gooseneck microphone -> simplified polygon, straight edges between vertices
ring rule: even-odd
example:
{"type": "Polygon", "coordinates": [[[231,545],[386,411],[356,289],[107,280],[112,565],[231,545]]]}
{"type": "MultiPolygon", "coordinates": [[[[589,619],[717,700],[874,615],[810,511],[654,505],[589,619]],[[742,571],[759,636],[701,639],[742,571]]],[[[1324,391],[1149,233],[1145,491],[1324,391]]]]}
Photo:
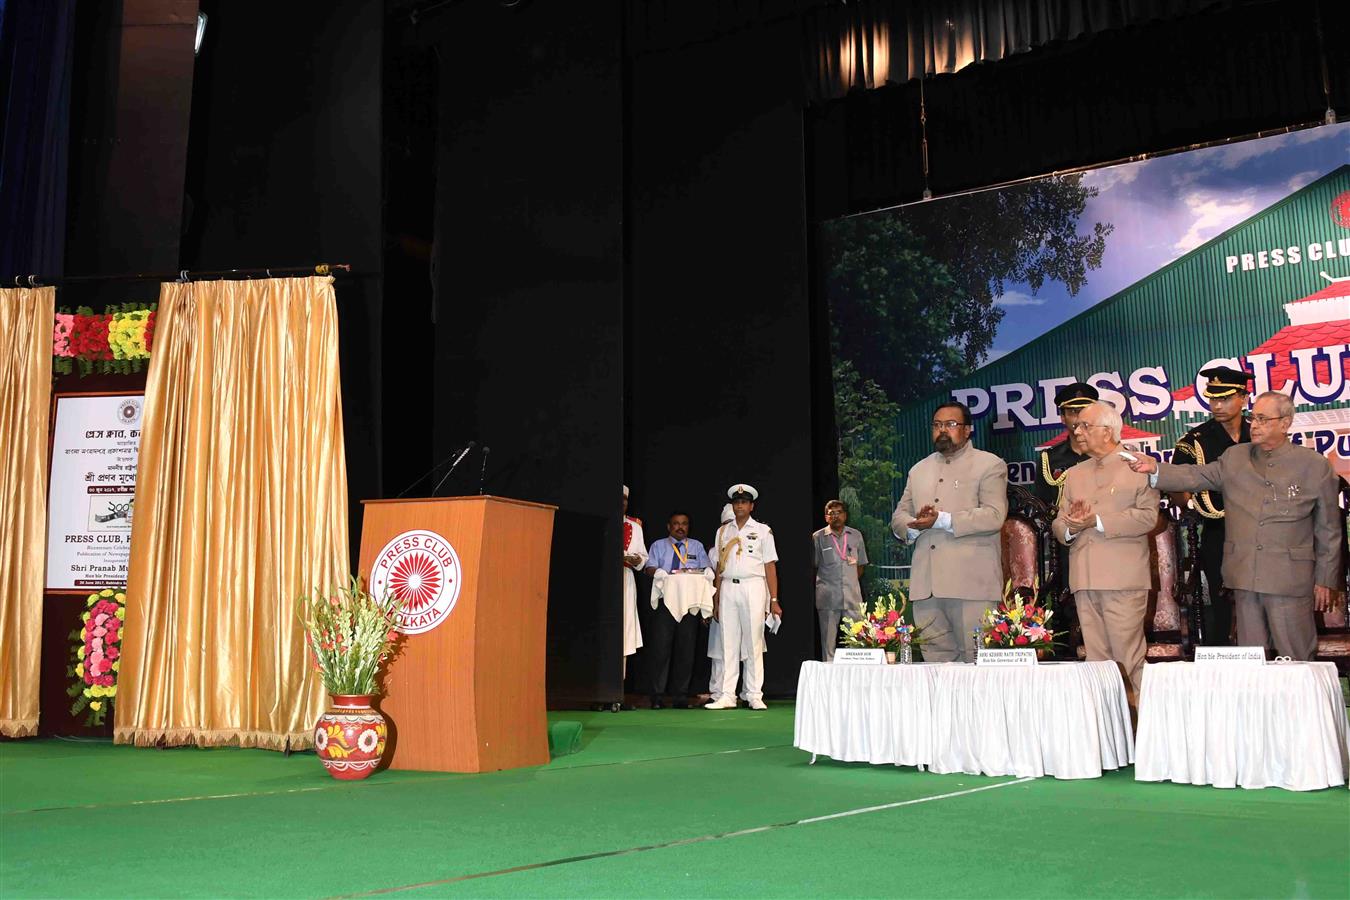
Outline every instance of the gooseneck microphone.
{"type": "Polygon", "coordinates": [[[470,441],[459,454],[445,474],[433,489],[430,496],[434,497],[442,486],[453,473],[462,461],[477,444],[476,441],[470,441]]]}

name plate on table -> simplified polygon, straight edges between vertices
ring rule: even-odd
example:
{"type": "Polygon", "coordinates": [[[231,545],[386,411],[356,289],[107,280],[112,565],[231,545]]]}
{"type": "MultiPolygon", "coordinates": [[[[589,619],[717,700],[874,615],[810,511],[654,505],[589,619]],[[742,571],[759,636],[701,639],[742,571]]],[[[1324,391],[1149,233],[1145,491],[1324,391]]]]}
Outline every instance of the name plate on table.
{"type": "Polygon", "coordinates": [[[842,665],[886,665],[887,661],[884,650],[877,648],[838,648],[835,653],[832,663],[842,665]]]}
{"type": "Polygon", "coordinates": [[[1259,646],[1240,647],[1210,646],[1196,647],[1194,661],[1200,663],[1212,664],[1217,663],[1251,665],[1262,665],[1266,664],[1265,649],[1259,646]]]}
{"type": "Polygon", "coordinates": [[[1038,662],[1036,650],[1031,648],[982,648],[978,651],[976,663],[978,667],[1023,667],[1036,666],[1038,662]]]}

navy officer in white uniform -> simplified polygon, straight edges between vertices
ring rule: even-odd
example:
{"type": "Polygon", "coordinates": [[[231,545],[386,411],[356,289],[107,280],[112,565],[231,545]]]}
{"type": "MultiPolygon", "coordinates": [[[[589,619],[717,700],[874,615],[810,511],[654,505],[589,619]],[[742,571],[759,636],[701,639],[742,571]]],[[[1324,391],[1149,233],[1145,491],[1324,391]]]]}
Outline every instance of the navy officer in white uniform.
{"type": "Polygon", "coordinates": [[[744,669],[741,695],[753,710],[766,709],[762,696],[766,614],[783,615],[778,600],[776,562],[778,558],[772,529],[751,517],[758,490],[748,484],[735,484],[728,491],[735,519],[719,528],[709,554],[715,573],[714,617],[720,622],[723,669],[721,684],[711,702],[705,705],[710,709],[731,709],[737,706],[735,690],[740,667],[744,669]]]}

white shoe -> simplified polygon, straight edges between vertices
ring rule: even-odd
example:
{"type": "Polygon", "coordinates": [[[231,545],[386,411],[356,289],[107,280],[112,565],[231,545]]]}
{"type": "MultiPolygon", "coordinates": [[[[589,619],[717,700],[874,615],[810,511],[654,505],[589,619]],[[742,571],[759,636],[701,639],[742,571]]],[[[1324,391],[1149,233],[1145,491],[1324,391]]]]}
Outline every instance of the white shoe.
{"type": "Polygon", "coordinates": [[[705,704],[704,708],[709,709],[733,709],[737,707],[737,702],[733,699],[717,699],[705,704]]]}
{"type": "Polygon", "coordinates": [[[757,699],[749,701],[749,708],[753,710],[766,710],[767,708],[766,704],[761,699],[757,699]]]}

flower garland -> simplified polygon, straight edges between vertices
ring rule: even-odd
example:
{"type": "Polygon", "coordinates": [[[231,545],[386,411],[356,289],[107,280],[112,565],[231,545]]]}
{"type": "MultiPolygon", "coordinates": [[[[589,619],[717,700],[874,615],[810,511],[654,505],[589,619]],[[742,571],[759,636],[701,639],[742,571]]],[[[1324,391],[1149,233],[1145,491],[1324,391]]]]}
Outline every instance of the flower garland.
{"type": "Polygon", "coordinates": [[[70,709],[73,717],[85,712],[85,725],[101,727],[107,712],[112,709],[117,693],[116,679],[120,666],[120,644],[126,596],[123,592],[104,589],[87,597],[87,609],[82,615],[82,629],[72,632],[72,663],[69,673],[74,680],[66,692],[75,699],[70,709]]]}
{"type": "Polygon", "coordinates": [[[77,361],[82,377],[97,371],[101,374],[139,372],[145,360],[149,359],[153,342],[156,304],[127,303],[107,306],[103,314],[95,314],[89,307],[78,307],[74,313],[64,311],[56,313],[53,334],[53,371],[62,374],[73,374],[77,361]]]}

